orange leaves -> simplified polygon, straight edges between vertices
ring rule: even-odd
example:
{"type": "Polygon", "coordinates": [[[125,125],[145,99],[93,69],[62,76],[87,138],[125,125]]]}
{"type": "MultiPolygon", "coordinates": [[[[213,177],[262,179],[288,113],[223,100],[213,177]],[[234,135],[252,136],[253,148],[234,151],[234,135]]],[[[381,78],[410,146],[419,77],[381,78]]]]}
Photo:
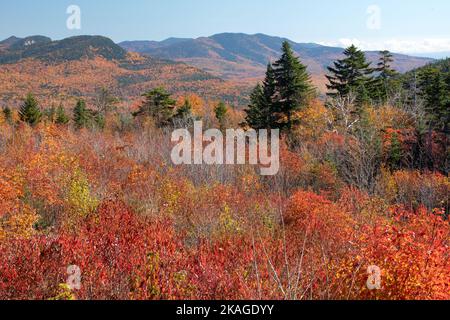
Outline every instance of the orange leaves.
{"type": "MultiPolygon", "coordinates": [[[[299,150],[292,151],[285,143],[280,150],[281,168],[278,176],[262,178],[256,174],[251,166],[214,168],[171,166],[165,132],[149,127],[116,132],[73,131],[69,128],[42,125],[32,129],[26,126],[5,126],[0,132],[0,299],[44,299],[72,294],[79,299],[415,299],[449,299],[449,223],[443,219],[448,215],[449,181],[444,175],[411,171],[382,172],[374,195],[343,184],[333,162],[318,156],[318,149],[345,148],[349,140],[337,133],[325,133],[313,148],[307,148],[300,142],[299,150]],[[82,273],[81,290],[72,293],[61,291],[69,264],[79,266],[82,273]],[[367,268],[376,264],[381,270],[381,290],[367,290],[367,268]]],[[[311,120],[322,122],[312,109],[311,120]]]]}
{"type": "Polygon", "coordinates": [[[354,235],[354,221],[351,216],[337,205],[328,200],[323,197],[310,192],[299,191],[292,196],[288,203],[285,216],[285,221],[288,233],[293,241],[298,244],[302,243],[307,238],[316,249],[327,248],[331,255],[338,254],[352,239],[354,235]]]}
{"type": "Polygon", "coordinates": [[[30,237],[34,232],[33,226],[38,218],[35,211],[27,205],[22,203],[21,200],[24,196],[23,179],[17,172],[8,173],[5,169],[0,167],[0,240],[6,237],[30,237]]]}
{"type": "Polygon", "coordinates": [[[22,180],[17,173],[8,173],[5,168],[0,167],[0,218],[4,215],[18,209],[20,199],[23,195],[22,180]]]}
{"type": "Polygon", "coordinates": [[[410,210],[416,210],[425,205],[429,211],[436,209],[444,209],[448,214],[450,210],[450,179],[442,174],[436,173],[422,173],[415,171],[402,170],[392,173],[384,171],[380,184],[380,188],[385,198],[392,203],[399,203],[405,205],[410,210]]]}
{"type": "MultiPolygon", "coordinates": [[[[413,213],[401,207],[392,207],[389,213],[392,219],[379,215],[370,216],[370,225],[366,223],[367,219],[351,218],[339,206],[317,195],[305,192],[298,192],[291,199],[288,205],[285,219],[290,242],[300,244],[303,239],[307,239],[309,253],[319,250],[313,257],[322,252],[329,260],[327,268],[333,273],[331,290],[341,298],[346,296],[357,299],[448,299],[448,286],[450,282],[448,253],[450,233],[448,222],[444,220],[442,211],[436,211],[432,214],[423,209],[413,213]],[[382,286],[380,290],[371,291],[366,287],[367,275],[366,268],[374,264],[382,270],[382,286]]],[[[371,207],[364,204],[366,196],[359,195],[365,211],[371,207]]],[[[314,265],[319,266],[321,262],[313,259],[314,265]]],[[[353,205],[347,208],[354,209],[353,205]]]]}
{"type": "Polygon", "coordinates": [[[377,297],[383,299],[449,299],[449,287],[450,282],[448,254],[449,245],[448,240],[450,236],[448,222],[444,221],[441,216],[430,214],[423,210],[414,215],[403,210],[399,214],[397,208],[394,213],[399,223],[393,224],[379,220],[376,226],[367,229],[361,243],[363,248],[360,254],[369,262],[380,267],[383,272],[382,283],[383,289],[376,292],[368,292],[363,289],[362,295],[368,297],[377,297]]]}

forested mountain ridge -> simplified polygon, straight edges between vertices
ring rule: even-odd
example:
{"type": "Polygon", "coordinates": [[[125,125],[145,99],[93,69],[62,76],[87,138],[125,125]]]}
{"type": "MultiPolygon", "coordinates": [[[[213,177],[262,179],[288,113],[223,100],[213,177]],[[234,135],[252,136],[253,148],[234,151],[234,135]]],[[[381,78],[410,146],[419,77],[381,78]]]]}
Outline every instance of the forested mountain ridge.
{"type": "MultiPolygon", "coordinates": [[[[324,76],[327,67],[335,60],[342,56],[343,48],[325,46],[313,43],[296,43],[285,38],[269,36],[264,34],[251,35],[240,33],[224,33],[206,37],[194,39],[168,39],[162,42],[150,41],[130,41],[119,43],[125,49],[146,54],[151,56],[185,62],[222,78],[236,80],[247,80],[252,81],[263,76],[268,62],[273,60],[280,55],[280,49],[283,42],[288,41],[295,52],[307,66],[316,85],[324,90],[324,76]]],[[[434,60],[429,58],[415,57],[399,54],[394,54],[395,61],[393,66],[400,72],[405,72],[425,65],[434,60]]],[[[378,52],[366,52],[369,61],[374,62],[378,60],[378,52]]]]}
{"type": "Polygon", "coordinates": [[[24,92],[35,92],[45,102],[58,104],[62,97],[70,97],[77,98],[83,96],[87,99],[99,88],[107,86],[110,91],[123,100],[132,101],[139,98],[142,91],[158,86],[164,86],[175,94],[196,93],[206,98],[215,98],[219,97],[231,103],[237,103],[243,88],[232,83],[228,83],[223,80],[204,71],[184,63],[161,59],[128,52],[106,37],[96,36],[77,36],[53,42],[50,38],[39,36],[21,38],[12,37],[0,42],[0,79],[3,84],[0,91],[3,103],[13,106],[19,104],[24,92]]]}

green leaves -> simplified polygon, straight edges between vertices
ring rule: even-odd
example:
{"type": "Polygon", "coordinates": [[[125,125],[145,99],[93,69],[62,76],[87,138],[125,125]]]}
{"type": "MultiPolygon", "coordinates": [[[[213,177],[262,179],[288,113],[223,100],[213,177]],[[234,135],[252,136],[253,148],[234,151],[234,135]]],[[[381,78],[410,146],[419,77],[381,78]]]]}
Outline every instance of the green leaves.
{"type": "Polygon", "coordinates": [[[42,117],[42,113],[38,105],[38,103],[34,96],[30,93],[29,93],[26,98],[19,111],[19,116],[21,121],[25,122],[32,126],[36,125],[41,121],[42,117]]]}
{"type": "Polygon", "coordinates": [[[143,94],[145,100],[138,111],[132,115],[136,117],[141,116],[149,116],[155,119],[156,124],[160,127],[163,127],[170,124],[173,116],[174,116],[174,110],[176,102],[171,96],[165,89],[160,87],[143,94]]]}
{"type": "Polygon", "coordinates": [[[334,62],[334,67],[327,67],[330,74],[326,76],[329,82],[327,86],[329,90],[328,95],[331,97],[342,96],[346,96],[352,93],[357,94],[357,100],[361,103],[367,102],[367,98],[370,97],[370,92],[366,92],[369,90],[370,84],[373,80],[372,76],[374,69],[370,68],[370,63],[366,61],[365,54],[353,45],[344,51],[345,58],[334,62]]]}
{"type": "Polygon", "coordinates": [[[246,111],[247,115],[246,120],[247,125],[255,129],[262,129],[277,128],[290,130],[294,124],[293,113],[300,110],[305,107],[308,101],[314,94],[314,88],[311,83],[309,75],[306,68],[295,55],[288,42],[283,42],[283,54],[273,65],[269,63],[266,73],[266,77],[262,85],[259,84],[253,91],[250,98],[251,103],[246,111]]]}

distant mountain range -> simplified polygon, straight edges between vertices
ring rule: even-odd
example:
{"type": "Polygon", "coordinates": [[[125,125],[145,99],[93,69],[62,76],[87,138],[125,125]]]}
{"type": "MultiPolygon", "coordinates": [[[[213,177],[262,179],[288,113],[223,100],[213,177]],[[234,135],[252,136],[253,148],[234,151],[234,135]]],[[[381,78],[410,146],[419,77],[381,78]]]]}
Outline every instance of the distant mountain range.
{"type": "MultiPolygon", "coordinates": [[[[326,91],[326,67],[342,56],[343,48],[329,47],[313,43],[296,43],[287,39],[259,34],[254,35],[225,33],[196,39],[172,38],[159,42],[155,41],[132,41],[116,44],[110,39],[100,36],[78,36],[56,41],[44,36],[34,36],[23,38],[11,37],[0,42],[0,104],[10,104],[17,105],[27,92],[34,92],[48,104],[55,104],[64,99],[82,97],[89,99],[93,98],[97,89],[105,87],[124,100],[135,101],[145,91],[158,86],[164,86],[176,95],[195,93],[207,99],[221,99],[236,105],[245,105],[251,88],[263,77],[268,62],[278,59],[283,41],[288,40],[303,62],[307,65],[313,81],[322,93],[326,91]]],[[[434,59],[395,54],[394,67],[402,73],[429,64],[434,59]]],[[[368,57],[372,62],[378,59],[378,52],[367,52],[368,57]]]]}
{"type": "Polygon", "coordinates": [[[110,39],[100,36],[78,36],[57,41],[53,41],[49,38],[41,36],[34,36],[25,38],[12,37],[0,42],[0,104],[10,104],[17,105],[22,97],[29,92],[33,92],[47,104],[58,104],[63,99],[83,97],[90,100],[99,88],[106,87],[117,96],[125,100],[132,101],[138,99],[143,92],[158,86],[164,86],[174,94],[181,95],[192,93],[196,93],[205,98],[214,99],[222,99],[235,104],[244,96],[242,88],[236,84],[230,83],[197,68],[184,63],[145,56],[135,53],[130,53],[116,44],[110,39]]]}
{"type": "MultiPolygon", "coordinates": [[[[301,58],[302,62],[307,65],[313,79],[319,87],[324,87],[326,67],[331,65],[333,61],[342,57],[343,48],[325,46],[313,43],[296,43],[288,39],[260,34],[251,35],[239,33],[224,33],[206,37],[194,39],[172,38],[159,42],[155,41],[128,41],[119,43],[124,49],[149,55],[153,57],[168,59],[187,63],[226,80],[241,81],[254,81],[262,77],[269,61],[273,61],[281,55],[280,51],[283,41],[289,41],[297,55],[301,58]]],[[[423,66],[434,60],[430,58],[416,57],[400,54],[394,54],[395,61],[393,65],[399,72],[406,72],[415,68],[423,66]]],[[[370,61],[375,62],[378,58],[378,52],[365,52],[370,61]]]]}

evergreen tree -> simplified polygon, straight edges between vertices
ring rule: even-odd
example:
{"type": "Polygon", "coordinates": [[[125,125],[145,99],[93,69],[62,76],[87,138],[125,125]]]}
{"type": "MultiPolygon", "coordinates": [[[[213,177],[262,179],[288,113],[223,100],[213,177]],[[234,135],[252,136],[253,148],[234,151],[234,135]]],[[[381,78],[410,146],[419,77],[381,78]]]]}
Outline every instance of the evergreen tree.
{"type": "Polygon", "coordinates": [[[2,111],[6,122],[10,124],[11,124],[13,119],[12,118],[12,112],[10,108],[8,107],[4,107],[2,111]]]}
{"type": "Polygon", "coordinates": [[[64,109],[62,105],[58,105],[60,106],[56,109],[56,113],[55,122],[57,124],[64,125],[68,123],[70,120],[68,116],[66,114],[64,109]]]}
{"type": "Polygon", "coordinates": [[[192,116],[192,106],[189,100],[187,99],[185,99],[184,104],[179,108],[177,110],[174,117],[176,119],[184,119],[188,118],[192,116]]]}
{"type": "Polygon", "coordinates": [[[92,115],[92,114],[88,108],[87,110],[86,104],[84,100],[80,99],[73,110],[73,120],[75,124],[76,129],[79,129],[88,127],[91,125],[92,115]]]}
{"type": "Polygon", "coordinates": [[[314,92],[306,66],[301,63],[298,57],[296,57],[288,41],[284,41],[282,49],[282,55],[280,59],[273,64],[274,68],[274,76],[276,84],[277,94],[272,106],[273,110],[278,117],[277,121],[280,128],[290,130],[294,124],[293,119],[293,113],[304,108],[314,92]]]}
{"type": "Polygon", "coordinates": [[[403,155],[402,146],[397,133],[393,133],[391,140],[389,152],[388,157],[388,164],[390,165],[391,169],[396,170],[400,168],[401,166],[401,161],[403,157],[403,155]]]}
{"type": "Polygon", "coordinates": [[[277,87],[276,86],[276,82],[274,70],[271,64],[269,63],[267,68],[265,80],[262,85],[258,84],[251,93],[250,100],[250,104],[246,110],[246,124],[253,129],[268,129],[277,127],[275,113],[276,111],[274,107],[277,87]]]}
{"type": "Polygon", "coordinates": [[[380,56],[379,63],[378,61],[377,67],[375,70],[379,73],[378,77],[381,79],[385,80],[389,80],[390,79],[398,74],[396,70],[391,67],[391,65],[394,60],[392,53],[389,51],[385,50],[379,52],[380,56]]]}
{"type": "Polygon", "coordinates": [[[184,104],[180,107],[177,110],[175,114],[172,119],[172,123],[173,122],[175,126],[180,126],[180,125],[185,127],[188,126],[192,126],[194,122],[196,119],[193,114],[192,109],[192,105],[189,99],[185,99],[184,104]]]}
{"type": "Polygon", "coordinates": [[[89,110],[91,114],[91,118],[96,126],[98,127],[96,128],[104,129],[106,124],[106,119],[103,113],[96,111],[89,110]]]}
{"type": "Polygon", "coordinates": [[[164,88],[157,88],[142,95],[144,96],[145,100],[138,111],[132,115],[136,117],[141,116],[149,116],[155,119],[155,123],[160,127],[169,125],[171,121],[174,114],[174,110],[176,102],[171,96],[164,88]]]}
{"type": "Polygon", "coordinates": [[[392,91],[394,91],[397,86],[393,81],[393,78],[399,74],[391,66],[392,62],[394,61],[393,56],[389,51],[385,50],[380,52],[380,58],[375,71],[378,72],[376,87],[376,93],[381,103],[385,103],[389,97],[392,91]]]}
{"type": "Polygon", "coordinates": [[[326,76],[329,82],[327,86],[328,90],[330,90],[328,94],[330,97],[343,96],[347,96],[352,93],[356,95],[357,102],[361,105],[369,101],[367,101],[372,95],[373,83],[374,81],[372,75],[374,71],[366,60],[365,54],[353,45],[344,50],[345,59],[335,61],[333,67],[327,67],[330,74],[326,76]]]}
{"type": "Polygon", "coordinates": [[[40,122],[42,118],[42,114],[38,105],[38,103],[33,95],[31,93],[27,95],[27,96],[19,111],[19,116],[21,121],[25,122],[32,126],[36,125],[40,122]]]}
{"type": "Polygon", "coordinates": [[[445,73],[442,69],[434,67],[428,67],[420,75],[419,86],[421,95],[425,101],[425,110],[427,119],[430,129],[432,129],[450,134],[450,72],[445,73]]]}
{"type": "Polygon", "coordinates": [[[216,118],[219,121],[220,127],[223,130],[225,128],[227,115],[228,111],[227,106],[221,101],[215,108],[214,110],[216,118]]]}
{"type": "Polygon", "coordinates": [[[267,105],[264,101],[264,88],[259,82],[253,90],[250,96],[250,103],[247,109],[244,110],[246,114],[245,120],[245,124],[254,129],[261,129],[265,127],[264,118],[264,110],[266,110],[267,105]]]}

